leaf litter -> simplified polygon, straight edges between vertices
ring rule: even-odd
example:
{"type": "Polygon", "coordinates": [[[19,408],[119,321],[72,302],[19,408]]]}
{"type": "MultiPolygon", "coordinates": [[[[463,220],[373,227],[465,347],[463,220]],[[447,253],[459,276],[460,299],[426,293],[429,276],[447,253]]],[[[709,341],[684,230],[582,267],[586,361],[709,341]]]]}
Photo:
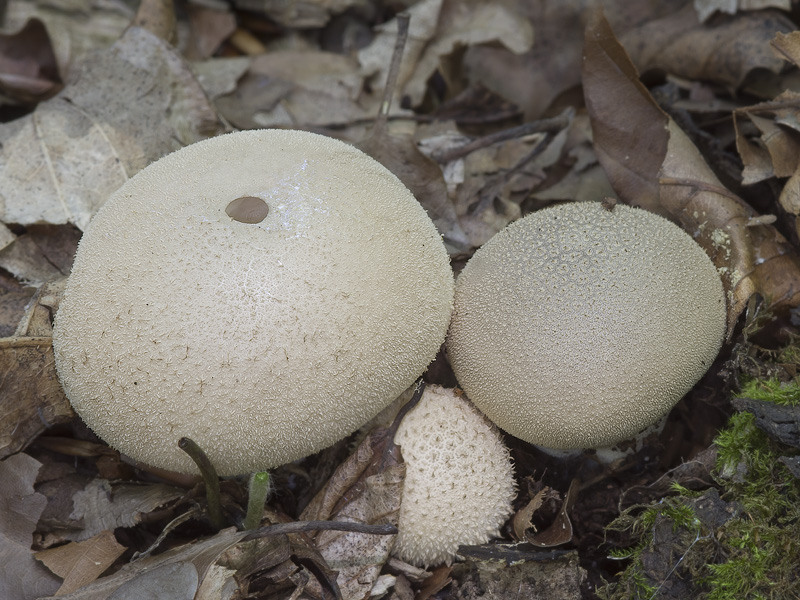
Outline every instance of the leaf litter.
{"type": "MultiPolygon", "coordinates": [[[[505,535],[528,543],[464,550],[468,562],[429,573],[391,558],[392,536],[333,530],[267,534],[268,527],[299,524],[296,519],[375,525],[396,524],[404,470],[385,431],[375,431],[349,452],[346,444],[274,472],[277,489],[255,534],[230,528],[214,533],[203,520],[204,490],[196,479],[175,477],[130,462],[92,437],[73,415],[55,376],[50,340],[52,317],[81,231],[111,192],[137,171],[172,150],[232,128],[289,127],[318,131],[356,144],[385,164],[415,193],[443,236],[456,268],[507,223],[555,201],[613,199],[650,209],[676,221],[706,249],[726,283],[730,342],[742,343],[741,315],[757,296],[773,331],[795,334],[791,316],[800,302],[797,218],[800,213],[800,152],[798,142],[800,35],[786,2],[605,2],[605,16],[582,2],[427,0],[407,3],[411,29],[397,76],[389,74],[401,19],[365,0],[281,2],[178,2],[177,20],[167,2],[145,0],[136,14],[124,3],[9,1],[0,33],[0,290],[5,338],[0,339],[0,466],[3,470],[0,597],[137,598],[166,593],[175,598],[345,598],[476,597],[480,589],[503,599],[524,588],[528,598],[594,597],[602,579],[615,578],[602,531],[618,514],[626,493],[643,502],[669,493],[671,484],[713,486],[710,466],[695,473],[678,464],[695,465],[709,446],[663,436],[639,455],[611,468],[587,461],[557,461],[519,443],[513,446],[519,477],[542,482],[522,493],[505,535]],[[523,564],[497,571],[482,556],[523,564]],[[546,597],[533,581],[562,582],[546,597]]],[[[698,436],[708,440],[730,410],[717,380],[678,405],[667,430],[688,428],[691,412],[714,414],[698,436]]],[[[235,479],[222,482],[222,509],[234,524],[246,506],[244,482],[235,479]]],[[[648,559],[654,579],[668,580],[674,555],[653,553],[648,559]]],[[[427,376],[447,380],[446,365],[427,376]]]]}

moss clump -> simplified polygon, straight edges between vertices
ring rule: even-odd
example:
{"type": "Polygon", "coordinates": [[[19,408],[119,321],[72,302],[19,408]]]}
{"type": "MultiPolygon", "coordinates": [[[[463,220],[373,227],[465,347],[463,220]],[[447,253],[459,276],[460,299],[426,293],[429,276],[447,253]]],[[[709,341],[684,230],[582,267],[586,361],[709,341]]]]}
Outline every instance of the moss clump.
{"type": "MultiPolygon", "coordinates": [[[[597,593],[604,599],[634,598],[689,597],[711,600],[796,598],[800,583],[800,482],[780,459],[799,455],[798,449],[773,440],[757,426],[754,414],[744,412],[733,415],[714,441],[717,454],[714,476],[720,488],[715,511],[702,510],[713,504],[717,489],[708,489],[701,496],[673,484],[672,495],[655,504],[627,509],[608,529],[627,532],[634,544],[627,549],[613,551],[611,556],[630,560],[617,583],[606,586],[597,593]],[[658,528],[659,521],[670,522],[672,534],[663,527],[658,528]],[[654,557],[662,559],[666,564],[658,564],[654,557]]],[[[740,396],[787,406],[800,405],[800,385],[797,380],[782,382],[777,379],[749,380],[743,387],[740,396]]]]}

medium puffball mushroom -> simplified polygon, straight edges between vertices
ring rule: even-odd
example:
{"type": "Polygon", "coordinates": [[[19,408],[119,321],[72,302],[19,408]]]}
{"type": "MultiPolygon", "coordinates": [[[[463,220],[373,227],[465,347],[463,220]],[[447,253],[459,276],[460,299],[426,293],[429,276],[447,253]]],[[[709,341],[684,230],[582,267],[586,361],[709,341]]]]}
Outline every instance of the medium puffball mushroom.
{"type": "Polygon", "coordinates": [[[308,132],[265,130],[233,133],[194,144],[157,161],[129,180],[99,211],[81,241],[67,288],[55,321],[53,341],[58,375],[74,408],[92,430],[112,446],[146,464],[182,472],[196,472],[193,462],[176,447],[181,436],[191,437],[207,454],[221,475],[230,475],[269,468],[309,455],[348,435],[386,406],[423,372],[443,342],[452,307],[453,281],[446,250],[430,219],[411,193],[383,166],[348,144],[308,132]]]}
{"type": "Polygon", "coordinates": [[[464,398],[450,389],[428,385],[417,405],[405,416],[396,433],[394,440],[400,447],[406,467],[406,475],[399,515],[398,534],[392,551],[396,556],[415,565],[426,566],[452,562],[459,545],[480,544],[499,534],[499,529],[512,513],[511,503],[516,492],[509,452],[501,440],[498,430],[464,398]]]}
{"type": "Polygon", "coordinates": [[[474,254],[457,280],[455,306],[447,343],[449,357],[459,383],[477,407],[502,429],[530,443],[557,449],[606,447],[630,438],[666,414],[704,374],[719,352],[726,327],[726,307],[722,283],[712,262],[688,234],[661,216],[622,205],[607,211],[598,203],[567,203],[535,212],[502,230],[474,254]]]}

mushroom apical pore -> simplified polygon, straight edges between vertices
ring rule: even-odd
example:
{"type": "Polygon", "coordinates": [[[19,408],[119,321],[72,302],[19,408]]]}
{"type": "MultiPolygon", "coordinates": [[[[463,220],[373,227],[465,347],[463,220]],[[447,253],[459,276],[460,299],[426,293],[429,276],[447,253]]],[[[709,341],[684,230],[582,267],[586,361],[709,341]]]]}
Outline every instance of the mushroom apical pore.
{"type": "Polygon", "coordinates": [[[452,562],[460,545],[480,544],[499,534],[499,529],[511,514],[516,490],[510,457],[497,429],[463,397],[450,389],[428,385],[417,405],[405,416],[398,429],[394,439],[401,449],[407,469],[399,515],[398,532],[393,551],[396,556],[415,565],[429,566],[452,562]]]}
{"type": "Polygon", "coordinates": [[[449,357],[459,383],[477,407],[501,428],[530,443],[556,449],[577,449],[609,446],[632,437],[667,413],[700,379],[713,362],[721,346],[726,327],[725,300],[722,283],[711,260],[690,236],[665,218],[620,204],[608,211],[598,203],[568,203],[538,211],[506,227],[476,252],[457,279],[455,305],[447,343],[449,357]]]}
{"type": "Polygon", "coordinates": [[[349,144],[307,132],[266,130],[234,133],[197,143],[165,157],[135,175],[100,209],[81,241],[67,288],[56,317],[53,340],[58,373],[70,401],[89,427],[109,444],[145,464],[183,472],[197,472],[192,462],[176,446],[181,436],[191,437],[207,454],[221,475],[238,474],[272,467],[312,454],[349,434],[381,410],[422,373],[443,342],[452,307],[453,281],[446,250],[433,224],[411,193],[384,167],[349,144]]]}

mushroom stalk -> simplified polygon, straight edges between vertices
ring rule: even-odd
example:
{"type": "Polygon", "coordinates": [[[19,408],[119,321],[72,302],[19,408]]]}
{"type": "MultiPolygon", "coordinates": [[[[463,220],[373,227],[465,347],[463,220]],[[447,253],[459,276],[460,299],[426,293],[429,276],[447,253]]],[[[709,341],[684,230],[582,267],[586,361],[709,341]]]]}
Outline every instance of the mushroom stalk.
{"type": "Polygon", "coordinates": [[[264,509],[265,502],[270,490],[270,477],[269,473],[265,471],[252,473],[249,481],[248,492],[248,502],[247,513],[242,527],[246,530],[256,529],[260,524],[264,509]]]}
{"type": "Polygon", "coordinates": [[[219,479],[216,470],[214,466],[205,453],[193,440],[187,437],[182,437],[179,441],[178,446],[182,450],[194,461],[200,471],[205,484],[207,503],[207,508],[210,521],[212,525],[215,529],[220,530],[225,527],[225,523],[221,509],[219,479]]]}

